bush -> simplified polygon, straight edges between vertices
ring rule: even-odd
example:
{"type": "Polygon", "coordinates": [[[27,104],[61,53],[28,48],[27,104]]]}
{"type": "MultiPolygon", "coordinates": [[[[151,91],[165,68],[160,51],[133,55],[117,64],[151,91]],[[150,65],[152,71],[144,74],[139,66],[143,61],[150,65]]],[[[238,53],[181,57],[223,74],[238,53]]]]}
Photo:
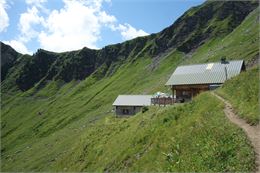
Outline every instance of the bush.
{"type": "Polygon", "coordinates": [[[143,107],[142,108],[142,113],[144,113],[150,109],[146,106],[145,106],[143,107]]]}

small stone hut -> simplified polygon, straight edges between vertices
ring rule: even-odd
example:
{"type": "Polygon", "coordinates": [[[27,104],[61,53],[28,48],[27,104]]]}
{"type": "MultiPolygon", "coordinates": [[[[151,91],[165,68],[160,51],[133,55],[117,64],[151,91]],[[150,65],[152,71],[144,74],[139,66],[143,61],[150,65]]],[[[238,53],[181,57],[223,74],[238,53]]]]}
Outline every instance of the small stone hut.
{"type": "Polygon", "coordinates": [[[115,107],[115,111],[116,115],[122,116],[126,115],[134,115],[142,110],[142,107],[146,106],[150,106],[151,105],[151,101],[152,95],[119,95],[114,102],[113,105],[115,107]]]}

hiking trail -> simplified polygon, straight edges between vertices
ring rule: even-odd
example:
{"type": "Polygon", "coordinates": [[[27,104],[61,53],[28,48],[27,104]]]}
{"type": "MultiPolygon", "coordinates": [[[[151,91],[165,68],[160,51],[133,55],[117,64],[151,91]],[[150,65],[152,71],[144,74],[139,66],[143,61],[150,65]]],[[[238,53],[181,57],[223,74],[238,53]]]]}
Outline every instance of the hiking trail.
{"type": "Polygon", "coordinates": [[[238,126],[243,129],[251,143],[254,149],[256,156],[256,161],[255,159],[256,165],[256,171],[254,172],[260,172],[260,133],[260,127],[259,125],[255,126],[252,126],[249,124],[243,119],[238,116],[235,112],[231,104],[225,99],[214,92],[211,92],[211,94],[215,96],[222,101],[225,105],[224,112],[227,117],[230,121],[238,126]]]}

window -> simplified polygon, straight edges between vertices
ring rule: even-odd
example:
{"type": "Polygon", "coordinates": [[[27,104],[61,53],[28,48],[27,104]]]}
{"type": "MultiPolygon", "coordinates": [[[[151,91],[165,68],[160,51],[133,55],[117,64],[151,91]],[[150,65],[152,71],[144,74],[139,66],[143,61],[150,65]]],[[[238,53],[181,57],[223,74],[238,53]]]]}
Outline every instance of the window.
{"type": "Polygon", "coordinates": [[[182,96],[186,98],[191,98],[192,96],[192,92],[190,91],[182,91],[182,96]]]}
{"type": "Polygon", "coordinates": [[[122,113],[123,111],[123,114],[128,115],[129,114],[129,110],[127,109],[123,109],[122,113]]]}
{"type": "Polygon", "coordinates": [[[189,95],[189,92],[187,91],[182,91],[182,95],[185,96],[189,95]]]}

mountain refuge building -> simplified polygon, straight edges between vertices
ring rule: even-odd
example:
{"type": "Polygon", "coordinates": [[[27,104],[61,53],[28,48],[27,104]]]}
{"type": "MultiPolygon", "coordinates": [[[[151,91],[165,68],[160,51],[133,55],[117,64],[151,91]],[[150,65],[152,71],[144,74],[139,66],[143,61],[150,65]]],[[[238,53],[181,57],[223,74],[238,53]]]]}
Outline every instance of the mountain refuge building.
{"type": "Polygon", "coordinates": [[[149,106],[151,105],[151,101],[152,95],[119,95],[114,102],[113,105],[115,107],[115,111],[116,115],[123,116],[135,115],[137,113],[141,111],[144,106],[149,106]]]}
{"type": "Polygon", "coordinates": [[[142,110],[143,106],[160,105],[171,105],[177,102],[183,102],[188,101],[200,93],[206,91],[215,89],[222,85],[225,81],[239,74],[243,71],[245,71],[245,64],[243,60],[239,60],[227,61],[223,59],[219,62],[192,65],[178,66],[165,85],[171,87],[172,95],[164,93],[158,92],[153,95],[119,95],[114,102],[113,105],[115,108],[115,113],[120,116],[125,115],[134,115],[142,110]]]}
{"type": "Polygon", "coordinates": [[[237,60],[228,62],[222,59],[222,62],[209,63],[203,64],[190,65],[180,66],[176,68],[176,69],[167,82],[166,85],[171,87],[172,95],[175,96],[176,100],[183,102],[191,99],[195,96],[202,92],[214,89],[218,87],[222,84],[227,80],[239,74],[243,71],[245,71],[245,64],[243,60],[237,60]]]}

